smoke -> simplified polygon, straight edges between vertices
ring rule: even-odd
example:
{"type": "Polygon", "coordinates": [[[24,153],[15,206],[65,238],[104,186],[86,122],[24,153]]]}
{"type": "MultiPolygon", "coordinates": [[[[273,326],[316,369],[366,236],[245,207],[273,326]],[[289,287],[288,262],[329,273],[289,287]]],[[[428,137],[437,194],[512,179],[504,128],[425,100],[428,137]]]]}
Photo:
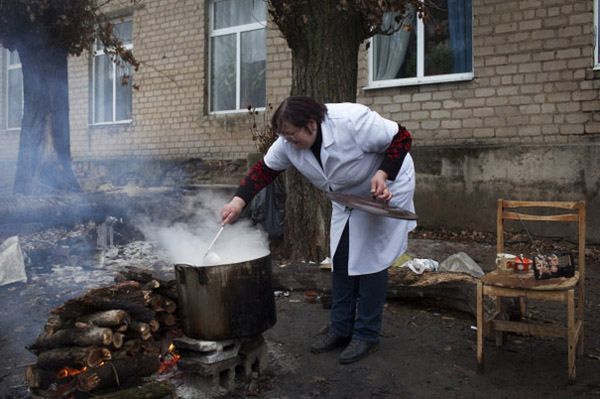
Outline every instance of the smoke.
{"type": "Polygon", "coordinates": [[[239,220],[235,223],[224,227],[223,231],[211,249],[212,256],[203,258],[210,244],[220,229],[220,209],[230,199],[224,195],[211,193],[201,193],[188,199],[181,209],[181,216],[176,220],[152,220],[148,219],[140,221],[137,226],[142,232],[147,240],[151,241],[166,253],[170,262],[174,264],[186,264],[200,266],[205,266],[217,264],[231,264],[260,258],[269,254],[269,244],[267,234],[248,220],[239,220]]]}

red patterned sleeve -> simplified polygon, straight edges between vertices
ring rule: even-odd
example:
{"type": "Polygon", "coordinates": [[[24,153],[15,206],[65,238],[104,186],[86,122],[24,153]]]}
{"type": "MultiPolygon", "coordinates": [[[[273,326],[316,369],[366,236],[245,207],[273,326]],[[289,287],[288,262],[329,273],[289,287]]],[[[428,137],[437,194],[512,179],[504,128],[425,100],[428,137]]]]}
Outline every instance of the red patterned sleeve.
{"type": "Polygon", "coordinates": [[[398,173],[407,154],[410,150],[412,142],[412,137],[409,131],[399,124],[399,129],[398,133],[393,138],[389,146],[386,150],[384,159],[379,168],[388,174],[388,180],[395,180],[398,173]]]}
{"type": "Polygon", "coordinates": [[[270,168],[261,160],[253,165],[241,181],[235,195],[241,198],[248,204],[259,191],[274,181],[274,179],[283,171],[277,171],[270,168]]]}

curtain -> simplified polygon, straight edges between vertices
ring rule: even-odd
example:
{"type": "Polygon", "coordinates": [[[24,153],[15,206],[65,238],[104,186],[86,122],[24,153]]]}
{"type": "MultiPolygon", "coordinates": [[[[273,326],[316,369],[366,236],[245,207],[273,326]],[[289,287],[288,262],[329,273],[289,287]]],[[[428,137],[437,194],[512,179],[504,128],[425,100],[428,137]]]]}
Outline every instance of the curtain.
{"type": "Polygon", "coordinates": [[[451,46],[453,50],[454,60],[454,73],[468,72],[472,71],[472,0],[448,0],[448,20],[451,46]]]}
{"type": "Polygon", "coordinates": [[[399,30],[392,35],[380,35],[376,36],[374,50],[375,73],[374,80],[383,80],[396,78],[398,72],[403,64],[407,51],[410,37],[414,29],[416,29],[415,12],[413,7],[409,7],[406,12],[401,22],[396,22],[392,13],[385,14],[383,20],[383,29],[400,25],[399,30]]]}

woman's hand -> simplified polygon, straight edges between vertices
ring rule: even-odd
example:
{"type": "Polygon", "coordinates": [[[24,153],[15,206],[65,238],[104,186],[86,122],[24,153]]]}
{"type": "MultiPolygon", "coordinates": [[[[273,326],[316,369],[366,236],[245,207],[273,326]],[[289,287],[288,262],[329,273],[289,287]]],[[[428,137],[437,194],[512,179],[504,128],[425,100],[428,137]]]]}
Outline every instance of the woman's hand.
{"type": "Polygon", "coordinates": [[[234,196],[230,202],[224,205],[221,211],[221,224],[223,225],[232,223],[237,220],[246,204],[244,200],[238,196],[234,196]]]}
{"type": "Polygon", "coordinates": [[[378,170],[371,179],[371,193],[373,197],[377,199],[382,201],[387,202],[392,198],[392,194],[389,190],[386,182],[388,177],[387,173],[382,170],[378,170]]]}

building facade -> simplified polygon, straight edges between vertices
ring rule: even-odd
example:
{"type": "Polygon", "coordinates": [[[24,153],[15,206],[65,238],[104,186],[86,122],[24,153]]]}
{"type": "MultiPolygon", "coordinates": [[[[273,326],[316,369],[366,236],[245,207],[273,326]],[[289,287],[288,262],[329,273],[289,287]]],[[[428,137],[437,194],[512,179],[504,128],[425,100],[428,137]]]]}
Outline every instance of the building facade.
{"type": "MultiPolygon", "coordinates": [[[[600,71],[597,50],[598,0],[444,0],[426,24],[408,12],[399,23],[406,24],[393,37],[378,37],[360,49],[357,101],[406,126],[413,133],[413,153],[417,170],[416,204],[422,225],[495,230],[495,199],[588,200],[588,229],[590,236],[599,235],[600,183],[600,71]]],[[[85,187],[92,189],[104,182],[118,183],[137,177],[162,185],[194,169],[196,182],[235,183],[244,171],[248,154],[258,151],[250,130],[253,124],[264,126],[270,104],[276,105],[289,94],[291,83],[291,55],[285,40],[269,19],[264,2],[248,0],[146,0],[138,7],[110,11],[125,45],[131,47],[142,64],[138,71],[111,62],[99,44],[94,53],[69,60],[71,146],[76,172],[85,187]],[[247,106],[256,107],[259,113],[251,118],[247,106]]],[[[1,53],[0,142],[1,190],[10,191],[18,147],[21,97],[18,54],[1,53]]]]}

